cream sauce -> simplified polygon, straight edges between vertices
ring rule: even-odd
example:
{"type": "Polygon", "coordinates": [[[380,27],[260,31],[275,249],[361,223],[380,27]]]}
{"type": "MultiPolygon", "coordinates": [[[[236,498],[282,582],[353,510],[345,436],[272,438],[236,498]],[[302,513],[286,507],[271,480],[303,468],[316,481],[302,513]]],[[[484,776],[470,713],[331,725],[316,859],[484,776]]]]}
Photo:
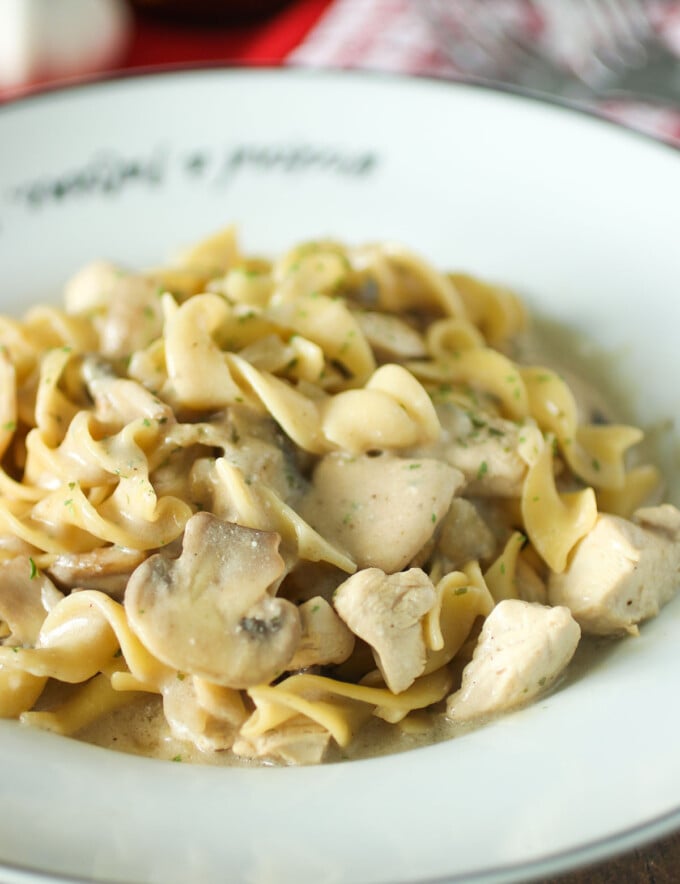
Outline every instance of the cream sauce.
{"type": "MultiPolygon", "coordinates": [[[[582,420],[590,422],[619,422],[632,420],[630,397],[620,385],[619,359],[615,355],[598,352],[577,334],[546,320],[536,319],[530,332],[521,338],[512,357],[522,364],[541,364],[562,374],[576,396],[582,420]]],[[[78,738],[96,745],[131,754],[179,762],[227,766],[243,768],[271,765],[271,761],[239,758],[229,751],[203,752],[191,744],[174,738],[163,715],[161,697],[147,697],[109,714],[90,725],[78,734],[78,738]]],[[[353,739],[349,747],[341,749],[332,744],[324,760],[331,763],[394,754],[457,738],[488,723],[486,719],[463,723],[451,721],[443,714],[443,702],[437,710],[411,714],[398,728],[373,717],[353,739]]],[[[581,641],[565,675],[539,699],[544,699],[558,688],[578,681],[594,667],[605,662],[610,652],[621,642],[585,636],[581,641]]]]}

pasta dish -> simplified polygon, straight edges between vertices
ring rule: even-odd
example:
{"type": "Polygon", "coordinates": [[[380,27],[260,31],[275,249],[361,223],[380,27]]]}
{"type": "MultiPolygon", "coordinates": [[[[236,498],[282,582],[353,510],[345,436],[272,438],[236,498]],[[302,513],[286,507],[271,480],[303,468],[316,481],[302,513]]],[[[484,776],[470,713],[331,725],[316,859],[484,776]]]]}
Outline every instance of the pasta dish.
{"type": "Polygon", "coordinates": [[[174,739],[210,761],[225,756],[267,763],[307,764],[337,757],[377,718],[394,733],[433,732],[438,721],[476,722],[528,703],[557,683],[583,635],[631,635],[675,593],[680,567],[680,511],[662,502],[660,472],[635,454],[643,434],[590,406],[554,368],[524,362],[518,347],[527,326],[525,308],[515,293],[464,274],[440,272],[407,249],[388,242],[350,247],[330,240],[302,243],[274,261],[242,254],[231,228],[189,249],[172,265],[135,274],[102,260],[86,266],[66,284],[63,307],[35,306],[22,319],[0,318],[0,717],[86,739],[95,722],[114,722],[124,714],[134,723],[154,708],[174,739]]]}

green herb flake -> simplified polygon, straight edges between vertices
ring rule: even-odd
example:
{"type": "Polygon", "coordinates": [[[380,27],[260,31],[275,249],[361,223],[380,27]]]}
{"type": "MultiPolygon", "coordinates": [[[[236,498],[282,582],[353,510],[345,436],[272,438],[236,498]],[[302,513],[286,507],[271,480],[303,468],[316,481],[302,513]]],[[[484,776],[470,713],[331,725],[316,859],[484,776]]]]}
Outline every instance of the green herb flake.
{"type": "Polygon", "coordinates": [[[501,575],[505,575],[506,571],[505,563],[501,560],[499,568],[501,575]]]}
{"type": "Polygon", "coordinates": [[[172,761],[177,763],[182,762],[182,757],[179,753],[178,755],[173,756],[172,761]]]}
{"type": "Polygon", "coordinates": [[[431,515],[431,520],[433,524],[436,523],[437,519],[436,515],[433,511],[431,515]]]}
{"type": "Polygon", "coordinates": [[[422,463],[417,462],[419,463],[412,463],[407,466],[408,471],[409,470],[414,470],[418,469],[422,467],[422,463]]]}
{"type": "Polygon", "coordinates": [[[541,678],[540,678],[538,682],[539,686],[544,686],[547,680],[545,676],[541,678]]]}
{"type": "Polygon", "coordinates": [[[16,430],[17,426],[17,425],[16,421],[11,420],[6,422],[2,425],[2,429],[6,431],[12,431],[16,430]]]}
{"type": "Polygon", "coordinates": [[[480,464],[478,469],[476,479],[480,480],[487,474],[488,470],[488,466],[487,461],[483,460],[480,464]]]}
{"type": "Polygon", "coordinates": [[[32,580],[36,578],[38,572],[37,567],[33,558],[29,556],[29,563],[30,569],[29,578],[32,580]]]}
{"type": "Polygon", "coordinates": [[[464,587],[459,587],[454,590],[454,595],[456,596],[460,596],[465,594],[469,591],[467,586],[462,586],[464,587]]]}
{"type": "Polygon", "coordinates": [[[149,427],[151,426],[151,422],[150,419],[146,418],[143,419],[143,424],[145,427],[149,427]]]}
{"type": "Polygon", "coordinates": [[[184,681],[186,676],[184,672],[178,671],[176,676],[178,681],[184,681]]]}
{"type": "Polygon", "coordinates": [[[601,464],[597,458],[593,458],[592,461],[592,466],[594,470],[599,472],[601,468],[601,464]]]}

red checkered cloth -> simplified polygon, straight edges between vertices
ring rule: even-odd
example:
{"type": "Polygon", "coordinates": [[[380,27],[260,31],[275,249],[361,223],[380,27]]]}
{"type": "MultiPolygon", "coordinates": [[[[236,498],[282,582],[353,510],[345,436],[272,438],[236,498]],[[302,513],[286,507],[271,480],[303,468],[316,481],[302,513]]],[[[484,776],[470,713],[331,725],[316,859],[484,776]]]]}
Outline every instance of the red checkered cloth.
{"type": "MultiPolygon", "coordinates": [[[[288,64],[317,67],[361,68],[458,79],[466,77],[466,70],[452,61],[442,38],[423,12],[426,3],[421,0],[334,0],[301,42],[285,59],[288,64]]],[[[607,117],[680,146],[680,111],[646,102],[593,100],[584,103],[607,117]]],[[[538,3],[529,5],[521,0],[486,0],[474,11],[478,17],[496,15],[518,27],[524,27],[534,38],[543,24],[537,16],[538,3]]],[[[680,2],[649,2],[648,12],[659,39],[677,53],[680,66],[680,2]]],[[[558,62],[578,62],[577,54],[582,45],[564,26],[551,33],[541,32],[542,46],[558,62]]],[[[456,40],[455,28],[446,33],[446,40],[456,40]]],[[[456,3],[451,3],[449,16],[454,20],[456,3]]]]}
{"type": "MultiPolygon", "coordinates": [[[[137,15],[133,20],[126,55],[114,69],[87,71],[87,76],[100,76],[121,70],[142,71],[162,67],[220,64],[269,65],[283,64],[308,67],[356,68],[459,79],[469,74],[463,65],[454,63],[441,35],[424,13],[428,0],[293,0],[272,16],[252,23],[219,27],[191,27],[137,15]]],[[[476,5],[475,16],[501,16],[541,40],[541,46],[559,61],[576,60],[573,53],[583,52],[583,42],[561,25],[548,34],[537,10],[552,0],[486,0],[476,5]]],[[[610,101],[589,104],[599,113],[680,146],[680,111],[647,103],[610,101]]],[[[680,65],[680,0],[648,0],[650,15],[659,37],[677,52],[680,65]]],[[[46,85],[42,80],[5,91],[4,98],[46,85]]],[[[455,29],[447,34],[447,40],[455,39],[455,29]]],[[[455,1],[448,6],[454,16],[455,1]]],[[[65,83],[77,79],[71,75],[65,83]]]]}

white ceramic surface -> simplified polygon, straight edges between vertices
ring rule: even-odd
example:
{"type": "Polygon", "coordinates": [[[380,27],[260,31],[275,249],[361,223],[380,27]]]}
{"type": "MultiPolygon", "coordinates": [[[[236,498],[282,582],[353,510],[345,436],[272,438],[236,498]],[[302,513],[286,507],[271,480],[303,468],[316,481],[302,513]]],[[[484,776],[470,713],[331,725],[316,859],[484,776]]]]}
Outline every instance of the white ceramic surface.
{"type": "MultiPolygon", "coordinates": [[[[394,237],[442,265],[461,268],[513,285],[542,313],[594,338],[608,353],[642,423],[680,415],[676,383],[680,316],[680,155],[633,134],[570,111],[518,97],[460,85],[334,73],[204,71],[113,82],[40,96],[0,109],[0,294],[3,309],[17,312],[34,300],[54,298],[65,278],[91,257],[104,256],[133,265],[156,263],[177,247],[234,220],[240,225],[246,248],[273,252],[303,237],[330,235],[356,242],[394,237]]],[[[620,642],[538,704],[450,742],[391,757],[304,769],[215,769],[132,758],[0,721],[1,877],[8,881],[42,880],[40,874],[120,882],[222,882],[256,884],[380,884],[419,881],[524,881],[611,854],[680,827],[680,709],[676,697],[680,674],[680,598],[636,638],[620,642]]],[[[664,467],[680,474],[676,449],[669,443],[664,467]]],[[[680,502],[677,479],[670,494],[680,502]]]]}

